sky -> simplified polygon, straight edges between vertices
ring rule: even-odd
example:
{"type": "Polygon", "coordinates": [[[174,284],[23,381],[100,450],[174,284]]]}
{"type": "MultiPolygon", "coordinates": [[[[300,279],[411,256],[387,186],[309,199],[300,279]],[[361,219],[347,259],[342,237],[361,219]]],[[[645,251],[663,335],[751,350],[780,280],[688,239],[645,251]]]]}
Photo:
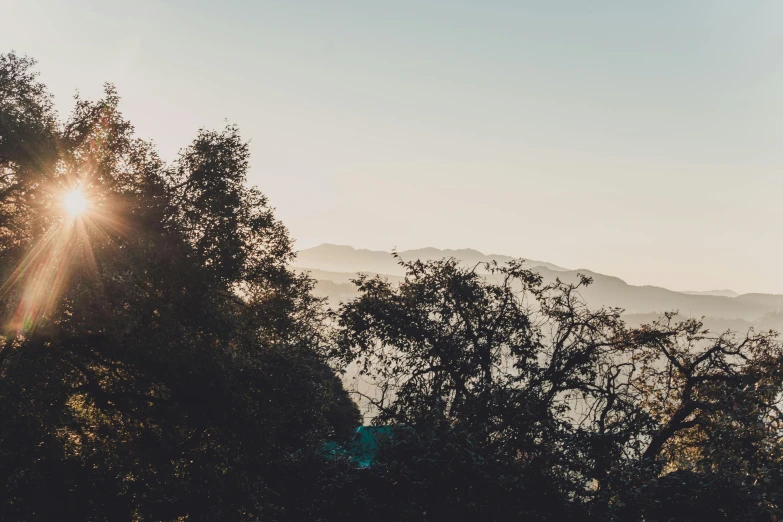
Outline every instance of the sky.
{"type": "Polygon", "coordinates": [[[250,182],[263,190],[301,249],[327,242],[380,250],[432,247],[463,248],[536,259],[617,276],[628,282],[685,290],[732,289],[739,292],[783,293],[783,209],[783,1],[655,1],[394,1],[154,1],[0,0],[0,53],[12,50],[34,57],[63,117],[71,111],[75,92],[86,98],[100,97],[104,82],[113,82],[122,98],[121,108],[141,138],[154,140],[164,158],[171,159],[203,129],[237,124],[252,148],[250,182]]]}

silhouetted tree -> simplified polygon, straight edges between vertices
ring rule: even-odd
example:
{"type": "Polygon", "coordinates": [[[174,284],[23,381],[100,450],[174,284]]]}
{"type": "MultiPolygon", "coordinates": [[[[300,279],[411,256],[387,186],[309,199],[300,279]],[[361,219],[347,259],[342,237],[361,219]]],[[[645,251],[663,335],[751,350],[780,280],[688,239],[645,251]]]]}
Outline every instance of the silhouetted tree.
{"type": "Polygon", "coordinates": [[[5,324],[0,353],[0,519],[11,520],[229,520],[309,518],[321,500],[313,491],[296,487],[297,482],[316,484],[329,462],[317,455],[326,438],[344,437],[359,421],[358,411],[324,360],[325,324],[329,314],[310,293],[313,282],[287,268],[294,255],[288,234],[259,191],[246,187],[248,149],[233,126],[222,132],[202,131],[173,166],[163,163],[151,145],[134,137],[132,126],[119,114],[117,93],[108,85],[102,101],[79,100],[67,122],[59,123],[46,90],[37,80],[31,60],[11,54],[0,57],[0,269],[5,283],[0,304],[5,324]],[[84,216],[68,216],[59,204],[64,194],[77,187],[90,203],[84,216]]]}
{"type": "Polygon", "coordinates": [[[485,266],[490,279],[453,261],[402,263],[408,274],[398,287],[379,277],[357,279],[360,297],[340,308],[341,340],[336,355],[346,364],[355,364],[363,378],[373,383],[376,391],[364,398],[377,410],[377,422],[401,427],[379,464],[409,489],[423,520],[446,520],[463,515],[499,520],[526,519],[558,519],[593,516],[602,520],[662,520],[663,513],[681,520],[719,512],[732,519],[741,511],[747,520],[766,520],[781,509],[775,498],[780,466],[778,402],[783,381],[783,352],[770,333],[737,338],[729,333],[712,337],[697,321],[671,322],[672,315],[640,329],[627,329],[614,309],[589,310],[579,297],[578,288],[591,282],[584,277],[579,285],[543,284],[539,275],[519,264],[485,266]],[[680,476],[683,490],[672,489],[680,476]],[[723,495],[728,483],[733,495],[723,495]]]}

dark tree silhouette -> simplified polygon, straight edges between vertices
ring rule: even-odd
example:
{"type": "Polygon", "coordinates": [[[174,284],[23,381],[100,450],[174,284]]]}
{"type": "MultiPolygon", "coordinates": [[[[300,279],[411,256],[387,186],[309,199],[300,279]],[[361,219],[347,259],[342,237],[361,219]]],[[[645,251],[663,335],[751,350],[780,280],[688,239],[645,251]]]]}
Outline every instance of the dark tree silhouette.
{"type": "Polygon", "coordinates": [[[310,293],[312,282],[287,268],[293,256],[290,238],[259,191],[245,187],[248,151],[233,126],[221,132],[202,131],[173,166],[160,161],[151,145],[134,137],[132,126],[118,113],[119,98],[110,85],[97,103],[79,99],[69,120],[59,124],[44,86],[38,83],[31,60],[12,54],[0,57],[0,266],[4,283],[1,304],[5,327],[0,348],[0,517],[4,520],[237,520],[306,518],[319,498],[292,486],[306,470],[327,464],[314,458],[325,438],[344,437],[359,421],[358,412],[324,359],[326,311],[310,293]],[[59,205],[63,195],[78,185],[90,204],[83,216],[69,217],[59,205]]]}
{"type": "Polygon", "coordinates": [[[698,321],[672,322],[672,316],[639,329],[627,329],[620,319],[620,309],[588,310],[579,297],[579,287],[591,283],[542,285],[539,275],[519,264],[483,266],[490,279],[451,260],[402,263],[409,273],[398,287],[380,278],[360,277],[356,282],[361,296],[340,309],[341,338],[336,356],[346,364],[356,364],[362,376],[375,385],[375,392],[364,397],[377,411],[376,422],[401,427],[382,460],[399,483],[407,484],[425,519],[445,520],[467,514],[494,520],[547,519],[594,516],[601,520],[667,520],[701,520],[708,512],[732,519],[765,520],[781,511],[776,498],[780,472],[779,403],[783,378],[783,352],[772,334],[709,335],[698,321]],[[680,476],[683,490],[674,488],[680,476]]]}

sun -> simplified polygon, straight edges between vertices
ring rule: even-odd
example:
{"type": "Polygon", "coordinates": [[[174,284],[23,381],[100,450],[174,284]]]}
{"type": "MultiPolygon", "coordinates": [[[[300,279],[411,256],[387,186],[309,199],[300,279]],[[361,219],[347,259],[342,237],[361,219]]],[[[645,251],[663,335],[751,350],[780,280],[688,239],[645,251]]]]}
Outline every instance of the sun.
{"type": "Polygon", "coordinates": [[[75,188],[64,195],[62,202],[65,209],[73,218],[84,213],[87,209],[88,205],[88,201],[84,194],[80,188],[75,188]]]}

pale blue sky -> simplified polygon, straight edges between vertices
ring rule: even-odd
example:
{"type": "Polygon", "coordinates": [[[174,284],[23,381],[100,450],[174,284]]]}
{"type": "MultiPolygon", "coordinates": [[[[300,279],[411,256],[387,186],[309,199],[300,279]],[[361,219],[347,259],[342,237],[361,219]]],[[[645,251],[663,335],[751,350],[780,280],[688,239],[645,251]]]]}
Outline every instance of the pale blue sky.
{"type": "Polygon", "coordinates": [[[783,292],[780,195],[783,191],[783,1],[487,1],[401,1],[219,2],[0,0],[0,53],[12,49],[38,58],[42,77],[56,96],[60,112],[68,112],[75,90],[94,98],[106,80],[116,84],[123,99],[122,107],[141,137],[153,139],[168,159],[190,141],[199,127],[220,127],[227,121],[238,124],[253,149],[251,181],[267,194],[302,249],[325,241],[383,250],[432,246],[517,255],[615,275],[633,284],[653,284],[678,289],[732,288],[737,291],[783,292]]]}

